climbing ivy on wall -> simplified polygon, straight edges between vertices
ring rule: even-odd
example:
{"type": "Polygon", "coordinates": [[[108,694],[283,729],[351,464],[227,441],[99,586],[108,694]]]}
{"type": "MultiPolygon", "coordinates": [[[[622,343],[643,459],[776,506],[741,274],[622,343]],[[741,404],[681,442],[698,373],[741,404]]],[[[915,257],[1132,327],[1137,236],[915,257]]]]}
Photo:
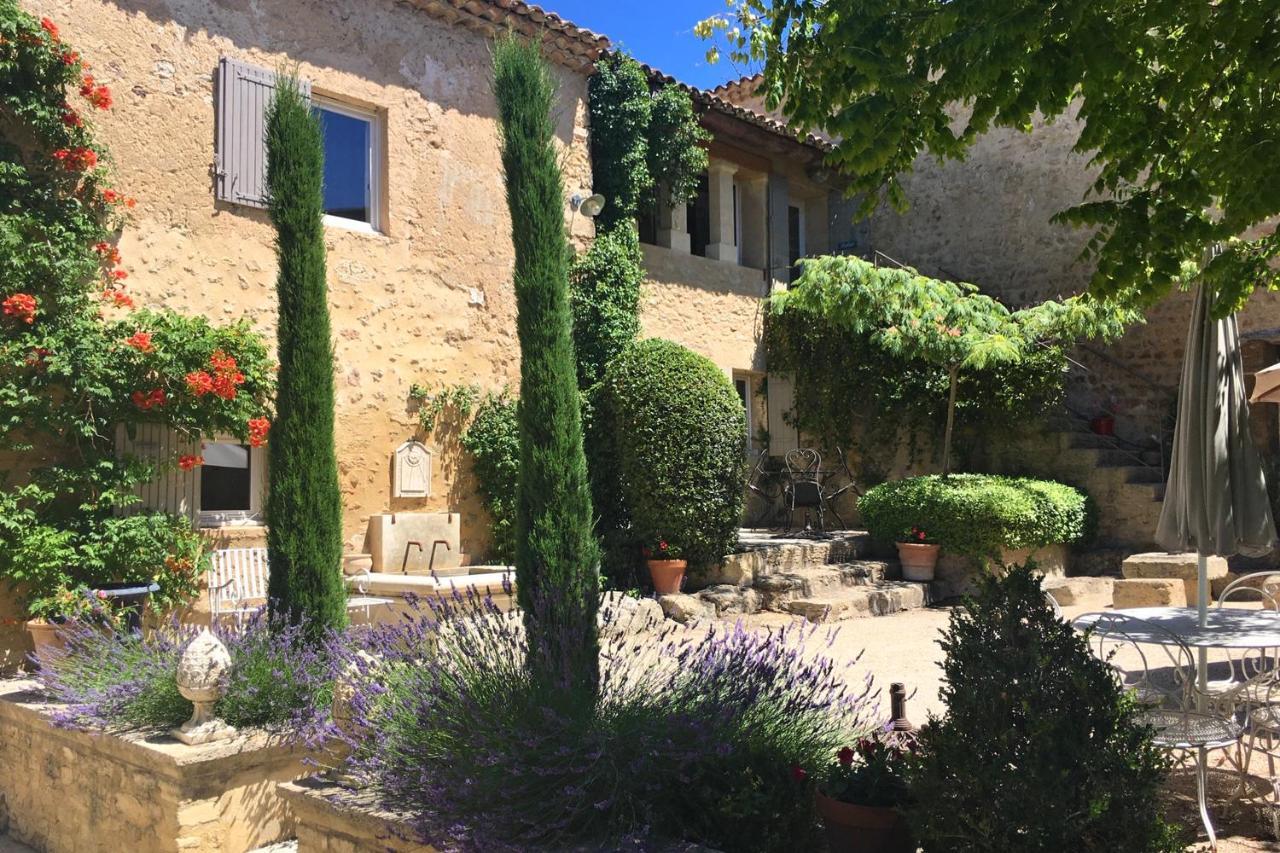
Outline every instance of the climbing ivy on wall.
{"type": "Polygon", "coordinates": [[[599,381],[607,364],[639,333],[639,294],[643,273],[635,220],[642,207],[652,205],[661,184],[670,203],[682,203],[691,197],[708,162],[704,145],[709,136],[699,125],[689,94],[669,84],[652,90],[647,73],[633,58],[621,53],[610,53],[599,62],[588,86],[594,190],[606,197],[606,205],[596,219],[596,239],[590,249],[576,259],[571,272],[571,299],[580,388],[587,390],[599,381]]]}

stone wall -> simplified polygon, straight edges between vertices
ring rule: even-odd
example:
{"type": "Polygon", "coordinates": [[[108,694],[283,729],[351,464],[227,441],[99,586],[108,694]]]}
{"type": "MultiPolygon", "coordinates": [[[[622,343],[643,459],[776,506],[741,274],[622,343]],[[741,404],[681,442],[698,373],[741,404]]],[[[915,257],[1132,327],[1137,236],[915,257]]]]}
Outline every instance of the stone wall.
{"type": "Polygon", "coordinates": [[[297,819],[297,853],[434,853],[436,848],[416,841],[412,831],[402,817],[379,810],[368,797],[314,777],[280,785],[280,793],[288,802],[297,819]]]}
{"type": "Polygon", "coordinates": [[[164,738],[91,734],[55,728],[44,715],[34,682],[0,682],[0,834],[6,825],[10,837],[43,853],[177,853],[238,853],[293,836],[293,817],[276,791],[276,784],[308,774],[303,751],[255,734],[193,748],[164,738]]]}
{"type": "MultiPolygon", "coordinates": [[[[518,378],[510,225],[500,165],[495,105],[490,89],[491,43],[480,35],[391,0],[351,5],[302,0],[247,7],[230,0],[199,4],[177,0],[23,0],[24,8],[57,21],[65,39],[88,60],[98,81],[111,87],[116,107],[95,115],[101,140],[113,154],[118,186],[139,202],[118,244],[138,304],[199,313],[221,322],[247,316],[270,338],[275,333],[273,232],[264,211],[214,201],[212,183],[215,108],[214,71],[222,54],[269,69],[289,65],[312,83],[314,92],[384,111],[386,125],[387,221],[382,234],[366,234],[331,226],[326,229],[331,309],[335,336],[337,443],[347,536],[363,533],[368,514],[385,510],[452,509],[463,513],[464,551],[483,552],[488,527],[454,441],[439,447],[434,496],[425,500],[390,500],[390,454],[416,430],[416,415],[407,401],[410,385],[467,381],[495,389],[518,378]]],[[[568,195],[591,186],[586,127],[585,76],[559,67],[558,137],[568,195]]],[[[580,246],[592,235],[590,221],[570,214],[565,215],[580,246]]]]}
{"type": "Polygon", "coordinates": [[[707,356],[728,375],[735,371],[763,371],[766,365],[763,345],[763,298],[768,291],[762,271],[730,262],[677,253],[668,248],[642,244],[646,280],[642,286],[641,309],[642,336],[667,338],[707,356]]]}

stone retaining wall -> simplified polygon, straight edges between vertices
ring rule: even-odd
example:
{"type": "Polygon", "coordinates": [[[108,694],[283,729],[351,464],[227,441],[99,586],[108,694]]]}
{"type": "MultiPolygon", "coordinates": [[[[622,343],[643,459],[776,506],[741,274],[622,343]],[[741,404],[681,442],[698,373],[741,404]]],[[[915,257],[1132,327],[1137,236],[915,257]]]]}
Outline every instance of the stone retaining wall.
{"type": "Polygon", "coordinates": [[[277,783],[313,772],[303,764],[304,751],[257,733],[203,746],[185,746],[166,737],[114,736],[57,729],[49,722],[34,681],[0,681],[0,831],[42,853],[163,853],[240,853],[293,836],[293,817],[276,789],[277,783]]]}
{"type": "Polygon", "coordinates": [[[365,797],[316,777],[278,785],[280,796],[285,799],[296,818],[297,853],[434,853],[434,847],[412,840],[412,834],[399,816],[379,810],[365,797]]]}

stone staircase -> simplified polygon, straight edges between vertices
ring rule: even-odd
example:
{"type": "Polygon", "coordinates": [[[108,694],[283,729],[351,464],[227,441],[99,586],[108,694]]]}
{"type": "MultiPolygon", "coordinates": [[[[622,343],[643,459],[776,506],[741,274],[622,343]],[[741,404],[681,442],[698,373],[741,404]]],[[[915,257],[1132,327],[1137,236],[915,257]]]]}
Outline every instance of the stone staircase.
{"type": "Polygon", "coordinates": [[[885,615],[924,606],[930,602],[929,584],[902,581],[898,561],[869,559],[870,537],[861,531],[836,531],[830,539],[777,539],[762,531],[743,530],[738,552],[727,557],[713,573],[690,579],[697,592],[658,598],[667,615],[680,621],[768,612],[795,614],[817,624],[850,618],[885,615]]]}

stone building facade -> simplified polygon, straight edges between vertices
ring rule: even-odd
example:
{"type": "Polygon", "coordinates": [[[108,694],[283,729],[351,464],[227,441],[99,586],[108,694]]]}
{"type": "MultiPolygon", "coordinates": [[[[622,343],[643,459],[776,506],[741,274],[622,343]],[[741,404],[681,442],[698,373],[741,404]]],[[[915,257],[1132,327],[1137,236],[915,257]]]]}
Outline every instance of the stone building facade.
{"type": "MultiPolygon", "coordinates": [[[[461,551],[480,556],[487,546],[487,523],[456,435],[421,436],[409,388],[468,382],[488,391],[519,383],[510,229],[500,162],[496,107],[491,92],[491,38],[509,28],[541,39],[554,63],[559,97],[557,134],[567,197],[592,191],[586,80],[609,40],[516,0],[338,0],[273,0],[253,5],[230,0],[22,0],[29,12],[52,18],[115,96],[115,107],[97,118],[98,137],[111,151],[117,184],[139,203],[118,244],[139,306],[166,307],[225,320],[246,317],[271,340],[275,333],[273,232],[253,182],[255,129],[278,68],[289,69],[304,82],[326,125],[326,142],[359,156],[329,158],[341,171],[326,182],[364,190],[331,212],[325,234],[334,335],[338,459],[345,510],[344,537],[360,551],[368,517],[379,512],[431,511],[460,514],[461,551]],[[392,453],[415,435],[434,451],[430,495],[392,498],[392,453]]],[[[691,88],[704,123],[715,135],[711,166],[698,204],[660,212],[644,247],[643,330],[678,341],[708,356],[737,382],[755,425],[767,422],[760,305],[795,255],[787,240],[800,232],[809,252],[827,248],[827,186],[807,170],[822,158],[820,140],[796,140],[778,123],[691,88]]],[[[257,497],[222,542],[258,543],[257,497]]],[[[574,212],[566,198],[565,218],[573,244],[581,251],[593,237],[592,220],[574,212]]],[[[178,485],[189,496],[182,510],[198,514],[199,481],[178,485]]],[[[249,457],[256,496],[269,455],[249,457]]]]}

